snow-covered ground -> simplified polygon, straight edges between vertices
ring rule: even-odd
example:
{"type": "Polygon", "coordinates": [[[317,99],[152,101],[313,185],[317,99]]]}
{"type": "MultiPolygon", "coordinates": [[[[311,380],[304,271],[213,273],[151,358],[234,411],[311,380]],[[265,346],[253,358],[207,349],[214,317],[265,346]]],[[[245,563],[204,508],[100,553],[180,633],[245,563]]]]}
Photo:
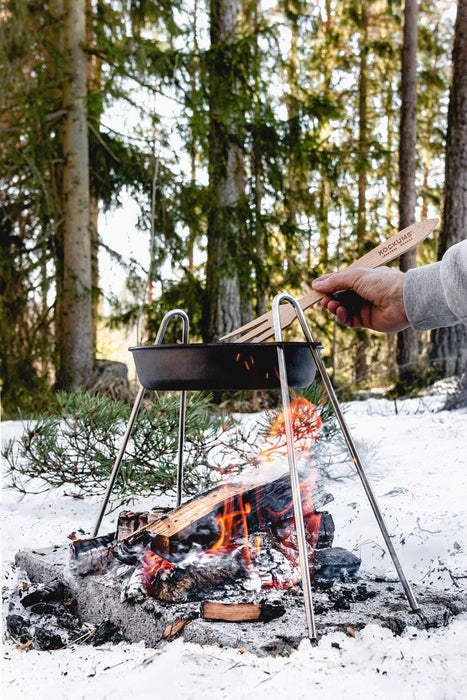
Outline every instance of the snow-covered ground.
{"type": "MultiPolygon", "coordinates": [[[[50,652],[17,649],[12,641],[3,637],[2,690],[5,700],[21,697],[77,699],[169,698],[177,699],[308,698],[319,694],[321,700],[345,698],[448,700],[467,697],[467,615],[461,615],[443,629],[424,631],[409,629],[400,637],[377,625],[369,625],[354,637],[338,633],[324,635],[314,647],[305,638],[299,649],[288,657],[259,658],[249,652],[188,644],[179,639],[157,650],[133,643],[99,647],[81,646],[50,652]]],[[[366,463],[367,472],[409,581],[467,595],[467,410],[439,411],[445,397],[437,393],[418,399],[391,401],[374,398],[346,405],[346,418],[366,463]]],[[[66,489],[21,498],[16,492],[3,489],[1,508],[3,588],[16,586],[18,573],[11,564],[18,550],[64,543],[68,534],[79,529],[90,532],[97,516],[99,501],[75,499],[66,489]]],[[[325,485],[335,498],[327,507],[335,520],[336,534],[334,545],[352,550],[362,558],[361,576],[378,573],[395,576],[391,561],[383,549],[381,537],[359,479],[347,465],[338,464],[334,474],[343,477],[325,485]]],[[[7,421],[2,425],[3,441],[16,434],[21,424],[7,421]]],[[[101,531],[112,531],[114,515],[108,518],[101,531]]]]}

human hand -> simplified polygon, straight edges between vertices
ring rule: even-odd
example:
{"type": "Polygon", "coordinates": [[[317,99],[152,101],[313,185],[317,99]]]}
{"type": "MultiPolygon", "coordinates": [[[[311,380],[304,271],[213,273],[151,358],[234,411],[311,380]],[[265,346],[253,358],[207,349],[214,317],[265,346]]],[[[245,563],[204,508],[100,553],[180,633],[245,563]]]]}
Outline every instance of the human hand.
{"type": "Polygon", "coordinates": [[[353,268],[322,276],[312,283],[313,289],[325,295],[322,301],[323,306],[336,315],[339,322],[350,327],[364,327],[383,332],[394,332],[402,330],[409,326],[403,300],[403,290],[405,274],[396,269],[385,267],[375,269],[359,268],[353,268]],[[346,301],[345,294],[341,299],[331,297],[332,294],[342,290],[351,290],[357,294],[358,303],[346,301]]]}

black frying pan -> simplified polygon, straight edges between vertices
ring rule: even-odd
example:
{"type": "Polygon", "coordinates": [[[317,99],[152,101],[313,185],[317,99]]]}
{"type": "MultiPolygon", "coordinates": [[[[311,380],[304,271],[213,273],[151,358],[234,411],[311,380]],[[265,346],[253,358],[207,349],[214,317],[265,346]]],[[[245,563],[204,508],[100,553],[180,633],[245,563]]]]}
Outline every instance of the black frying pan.
{"type": "Polygon", "coordinates": [[[288,384],[290,388],[299,388],[308,386],[313,382],[316,369],[309,345],[305,343],[294,342],[272,343],[168,344],[131,347],[139,380],[146,389],[157,390],[185,390],[208,391],[250,389],[274,389],[280,387],[277,346],[284,347],[288,384]]]}

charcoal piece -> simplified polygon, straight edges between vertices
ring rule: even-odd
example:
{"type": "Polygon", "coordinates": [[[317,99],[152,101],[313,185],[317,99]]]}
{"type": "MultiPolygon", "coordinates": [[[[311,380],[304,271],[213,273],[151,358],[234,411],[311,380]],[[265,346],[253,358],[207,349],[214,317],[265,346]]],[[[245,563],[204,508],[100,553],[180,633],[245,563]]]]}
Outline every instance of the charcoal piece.
{"type": "Polygon", "coordinates": [[[262,613],[261,617],[261,621],[268,622],[278,618],[284,615],[286,611],[285,606],[279,603],[271,604],[262,602],[261,605],[261,609],[262,613]]]}
{"type": "Polygon", "coordinates": [[[349,598],[345,595],[340,595],[338,596],[337,596],[333,603],[333,606],[335,610],[339,610],[341,611],[346,610],[350,610],[351,605],[350,602],[349,598]]]}
{"type": "Polygon", "coordinates": [[[29,631],[29,624],[27,620],[21,616],[17,614],[11,614],[6,617],[6,624],[9,634],[22,644],[23,644],[31,638],[29,631]]]}
{"type": "Polygon", "coordinates": [[[57,626],[69,631],[75,631],[80,628],[80,623],[79,619],[70,613],[66,612],[59,612],[56,617],[57,626]]]}
{"type": "Polygon", "coordinates": [[[39,627],[35,627],[33,636],[35,644],[42,650],[54,650],[63,648],[65,646],[61,636],[45,628],[39,627]]]}
{"type": "Polygon", "coordinates": [[[369,599],[373,598],[377,595],[377,591],[369,591],[366,584],[358,584],[356,591],[355,598],[356,601],[365,601],[369,599]]]}
{"type": "Polygon", "coordinates": [[[57,602],[62,602],[66,599],[71,597],[71,594],[68,588],[58,579],[54,579],[41,588],[39,588],[23,597],[20,601],[24,608],[29,608],[34,605],[42,603],[57,602]]]}
{"type": "Polygon", "coordinates": [[[319,549],[330,548],[333,544],[335,529],[335,527],[332,515],[326,511],[321,512],[319,535],[316,547],[319,549]]]}
{"type": "Polygon", "coordinates": [[[55,616],[59,613],[56,605],[52,603],[48,603],[40,602],[41,603],[36,603],[30,606],[30,612],[35,614],[42,615],[51,615],[55,616]]]}
{"type": "Polygon", "coordinates": [[[322,603],[318,602],[314,602],[314,614],[319,615],[327,613],[329,608],[322,603]]]}
{"type": "Polygon", "coordinates": [[[124,635],[120,631],[116,625],[106,618],[96,629],[93,638],[93,643],[96,647],[106,643],[112,643],[116,644],[123,641],[126,641],[124,635]]]}
{"type": "Polygon", "coordinates": [[[314,580],[319,583],[324,582],[331,582],[337,579],[345,580],[356,575],[362,561],[352,553],[339,547],[325,549],[317,549],[314,554],[313,567],[314,580]]]}

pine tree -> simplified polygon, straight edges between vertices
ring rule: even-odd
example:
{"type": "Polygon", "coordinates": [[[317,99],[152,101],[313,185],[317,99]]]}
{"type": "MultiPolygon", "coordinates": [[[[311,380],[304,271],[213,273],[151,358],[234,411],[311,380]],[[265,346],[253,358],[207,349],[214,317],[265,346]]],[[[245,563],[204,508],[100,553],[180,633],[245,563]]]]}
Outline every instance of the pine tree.
{"type": "Polygon", "coordinates": [[[248,248],[244,216],[246,178],[243,145],[245,137],[243,112],[240,97],[242,86],[242,72],[237,69],[238,59],[235,55],[239,33],[239,18],[241,7],[239,0],[212,0],[210,8],[210,32],[211,36],[209,86],[209,201],[206,291],[207,301],[206,340],[213,341],[250,319],[252,314],[248,248]]]}

